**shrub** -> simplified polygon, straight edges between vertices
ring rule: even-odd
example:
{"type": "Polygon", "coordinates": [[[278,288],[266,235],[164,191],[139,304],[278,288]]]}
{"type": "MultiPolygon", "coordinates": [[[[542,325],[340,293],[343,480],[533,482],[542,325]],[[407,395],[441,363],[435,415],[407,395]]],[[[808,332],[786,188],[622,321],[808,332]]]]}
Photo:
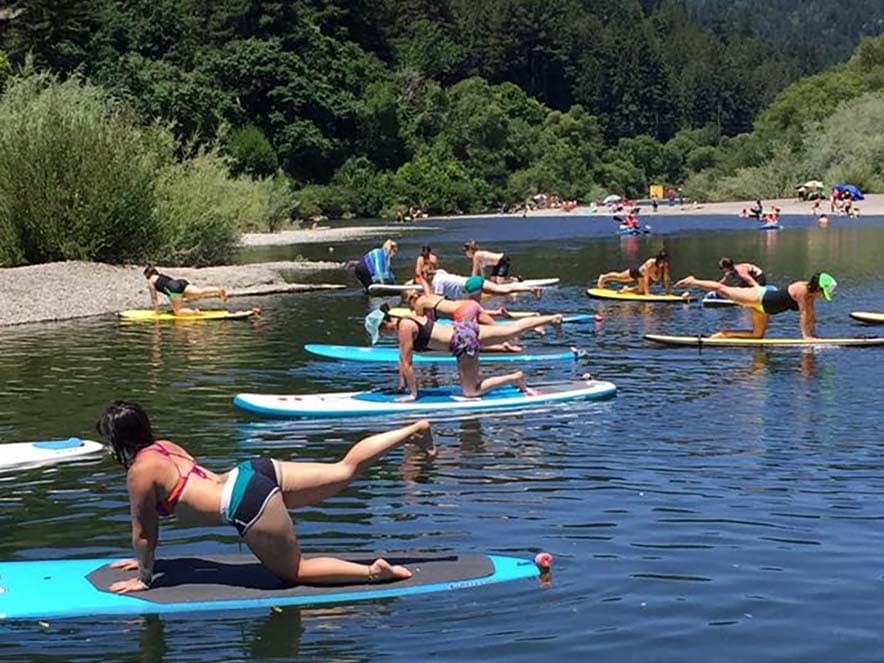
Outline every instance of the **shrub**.
{"type": "Polygon", "coordinates": [[[60,82],[48,74],[9,79],[6,91],[0,101],[0,239],[3,243],[0,256],[6,264],[68,260],[137,261],[152,251],[162,240],[151,223],[156,171],[170,159],[172,140],[168,130],[138,128],[126,111],[114,107],[101,89],[75,78],[60,82]]]}
{"type": "Polygon", "coordinates": [[[253,123],[232,131],[228,142],[227,151],[232,160],[231,171],[235,174],[247,174],[257,177],[268,177],[273,175],[279,167],[278,157],[270,142],[261,130],[253,123]]]}

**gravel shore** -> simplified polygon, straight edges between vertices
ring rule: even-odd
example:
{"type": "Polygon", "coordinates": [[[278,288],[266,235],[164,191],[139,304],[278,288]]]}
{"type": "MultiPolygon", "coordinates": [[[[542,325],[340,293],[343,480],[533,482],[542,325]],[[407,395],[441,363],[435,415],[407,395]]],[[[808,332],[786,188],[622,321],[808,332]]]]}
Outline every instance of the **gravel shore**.
{"type": "MultiPolygon", "coordinates": [[[[0,269],[0,325],[9,325],[67,319],[119,312],[126,309],[151,307],[147,285],[140,266],[117,266],[87,262],[59,262],[23,267],[0,269]]],[[[275,262],[271,263],[211,267],[198,269],[182,268],[158,268],[171,276],[187,279],[197,286],[217,285],[225,288],[234,299],[227,306],[236,306],[236,297],[262,295],[271,293],[344,288],[338,284],[288,283],[280,272],[313,272],[344,267],[343,263],[325,262],[275,262]]],[[[218,300],[204,300],[200,305],[205,308],[223,306],[218,300]]]]}
{"type": "Polygon", "coordinates": [[[423,227],[418,228],[404,224],[395,225],[347,227],[287,230],[271,233],[244,233],[240,241],[240,245],[251,247],[350,241],[371,238],[384,238],[392,236],[398,236],[405,232],[434,230],[433,228],[423,227]]]}

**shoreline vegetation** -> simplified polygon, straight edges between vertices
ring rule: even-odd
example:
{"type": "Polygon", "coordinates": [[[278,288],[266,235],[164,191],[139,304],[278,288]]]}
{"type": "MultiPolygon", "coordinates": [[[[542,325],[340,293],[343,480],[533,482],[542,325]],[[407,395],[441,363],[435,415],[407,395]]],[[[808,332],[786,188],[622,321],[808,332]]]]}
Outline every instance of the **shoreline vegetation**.
{"type": "MultiPolygon", "coordinates": [[[[130,308],[150,308],[150,301],[141,265],[120,266],[81,261],[67,261],[0,269],[0,326],[57,321],[117,313],[130,308]]],[[[164,267],[159,268],[198,285],[223,284],[234,298],[227,307],[247,308],[255,303],[254,298],[270,294],[347,288],[344,284],[289,282],[283,274],[311,275],[321,271],[340,270],[344,274],[345,262],[278,261],[271,262],[198,268],[164,267]]],[[[287,230],[271,233],[246,233],[241,237],[240,246],[247,248],[280,245],[323,243],[337,244],[419,231],[433,231],[432,227],[405,224],[376,225],[287,230]]],[[[642,205],[641,220],[680,215],[720,215],[737,217],[741,211],[752,206],[755,201],[732,201],[722,203],[673,205],[661,204],[655,214],[646,204],[642,205]]],[[[540,220],[553,217],[580,218],[591,224],[595,218],[608,219],[613,215],[602,208],[597,214],[588,214],[584,205],[568,212],[557,208],[529,211],[527,218],[540,220]]],[[[792,198],[764,201],[765,208],[780,207],[782,217],[810,215],[813,203],[792,198]]],[[[862,213],[857,222],[864,216],[884,216],[884,194],[869,194],[861,204],[862,213]]],[[[460,218],[477,218],[504,222],[522,216],[518,214],[431,216],[429,222],[443,222],[460,218]]],[[[822,201],[821,210],[835,223],[844,218],[829,214],[829,201],[822,201]]],[[[221,303],[208,300],[197,305],[201,308],[219,308],[221,303]]]]}

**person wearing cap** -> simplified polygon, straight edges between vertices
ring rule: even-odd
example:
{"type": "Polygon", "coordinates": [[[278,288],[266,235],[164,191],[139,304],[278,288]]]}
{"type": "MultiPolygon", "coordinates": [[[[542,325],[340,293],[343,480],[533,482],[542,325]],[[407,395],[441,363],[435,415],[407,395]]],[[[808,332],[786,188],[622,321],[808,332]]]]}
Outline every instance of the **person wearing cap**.
{"type": "Polygon", "coordinates": [[[373,284],[390,284],[395,283],[395,278],[392,272],[391,265],[392,258],[398,251],[398,243],[391,239],[387,239],[381,247],[371,250],[354,264],[356,276],[366,290],[373,284]]]}
{"type": "Polygon", "coordinates": [[[827,272],[817,272],[807,281],[794,282],[782,290],[770,285],[750,287],[731,287],[716,281],[701,280],[689,275],[675,284],[679,287],[695,287],[714,292],[733,301],[738,305],[752,309],[753,330],[721,330],[712,337],[740,338],[763,338],[771,316],[790,310],[798,311],[800,330],[803,339],[816,339],[814,302],[819,297],[823,297],[830,302],[838,282],[827,272]]]}
{"type": "Polygon", "coordinates": [[[597,287],[601,289],[606,288],[607,282],[636,283],[624,287],[621,291],[647,295],[651,294],[650,289],[652,283],[662,281],[667,295],[671,294],[670,267],[670,260],[668,254],[664,251],[659,251],[656,255],[648,259],[638,267],[632,267],[620,272],[610,272],[600,275],[597,280],[597,287]]]}
{"type": "Polygon", "coordinates": [[[519,371],[502,376],[480,379],[477,360],[479,351],[514,351],[514,347],[507,347],[507,342],[535,327],[549,323],[558,326],[562,323],[562,315],[543,315],[495,325],[478,325],[476,319],[481,309],[478,301],[483,285],[481,277],[471,277],[467,294],[470,298],[462,302],[451,326],[436,325],[433,320],[425,316],[416,316],[405,318],[391,316],[386,304],[368,314],[365,319],[365,329],[370,335],[372,344],[376,344],[381,335],[397,335],[400,355],[399,366],[400,379],[399,384],[400,389],[407,389],[409,393],[398,400],[405,401],[416,400],[418,392],[413,367],[413,353],[430,350],[449,351],[457,357],[462,389],[466,397],[480,396],[489,390],[507,384],[515,384],[523,391],[527,390],[523,373],[519,371]],[[475,367],[470,364],[471,360],[476,362],[475,367]]]}
{"type": "Polygon", "coordinates": [[[510,259],[505,253],[499,253],[480,249],[478,244],[474,239],[464,244],[464,250],[466,255],[472,262],[471,276],[483,276],[486,269],[490,267],[491,271],[489,276],[489,280],[495,283],[501,283],[509,280],[511,264],[510,259]]]}

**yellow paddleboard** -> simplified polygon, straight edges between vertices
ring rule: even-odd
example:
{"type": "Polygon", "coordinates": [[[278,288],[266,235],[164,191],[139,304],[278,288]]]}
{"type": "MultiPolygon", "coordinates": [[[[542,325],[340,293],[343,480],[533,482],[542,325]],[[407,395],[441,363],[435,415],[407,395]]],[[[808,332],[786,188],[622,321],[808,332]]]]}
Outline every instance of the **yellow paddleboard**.
{"type": "Polygon", "coordinates": [[[604,288],[590,288],[585,293],[592,298],[608,300],[629,301],[661,303],[685,303],[693,300],[693,297],[689,295],[685,297],[674,295],[655,294],[645,295],[632,292],[626,292],[604,288]]]}
{"type": "Polygon", "coordinates": [[[777,346],[838,346],[857,347],[880,346],[884,345],[884,337],[830,338],[805,339],[801,338],[723,338],[688,336],[672,336],[653,334],[647,334],[643,336],[648,341],[671,346],[718,347],[754,347],[777,346]]]}
{"type": "MultiPolygon", "coordinates": [[[[389,314],[394,317],[407,318],[413,316],[413,311],[404,307],[396,307],[389,310],[389,314]]],[[[537,316],[539,312],[523,311],[509,311],[509,315],[514,319],[537,316]]],[[[500,321],[504,321],[507,319],[499,315],[497,319],[500,321]]]]}
{"type": "Polygon", "coordinates": [[[872,324],[884,324],[884,313],[866,312],[857,311],[859,312],[851,312],[850,316],[855,319],[862,322],[872,324]]]}
{"type": "Polygon", "coordinates": [[[205,310],[197,313],[176,315],[170,312],[155,312],[151,310],[130,310],[122,311],[118,315],[122,320],[131,321],[195,321],[244,319],[259,314],[259,309],[233,311],[223,310],[205,310]]]}

